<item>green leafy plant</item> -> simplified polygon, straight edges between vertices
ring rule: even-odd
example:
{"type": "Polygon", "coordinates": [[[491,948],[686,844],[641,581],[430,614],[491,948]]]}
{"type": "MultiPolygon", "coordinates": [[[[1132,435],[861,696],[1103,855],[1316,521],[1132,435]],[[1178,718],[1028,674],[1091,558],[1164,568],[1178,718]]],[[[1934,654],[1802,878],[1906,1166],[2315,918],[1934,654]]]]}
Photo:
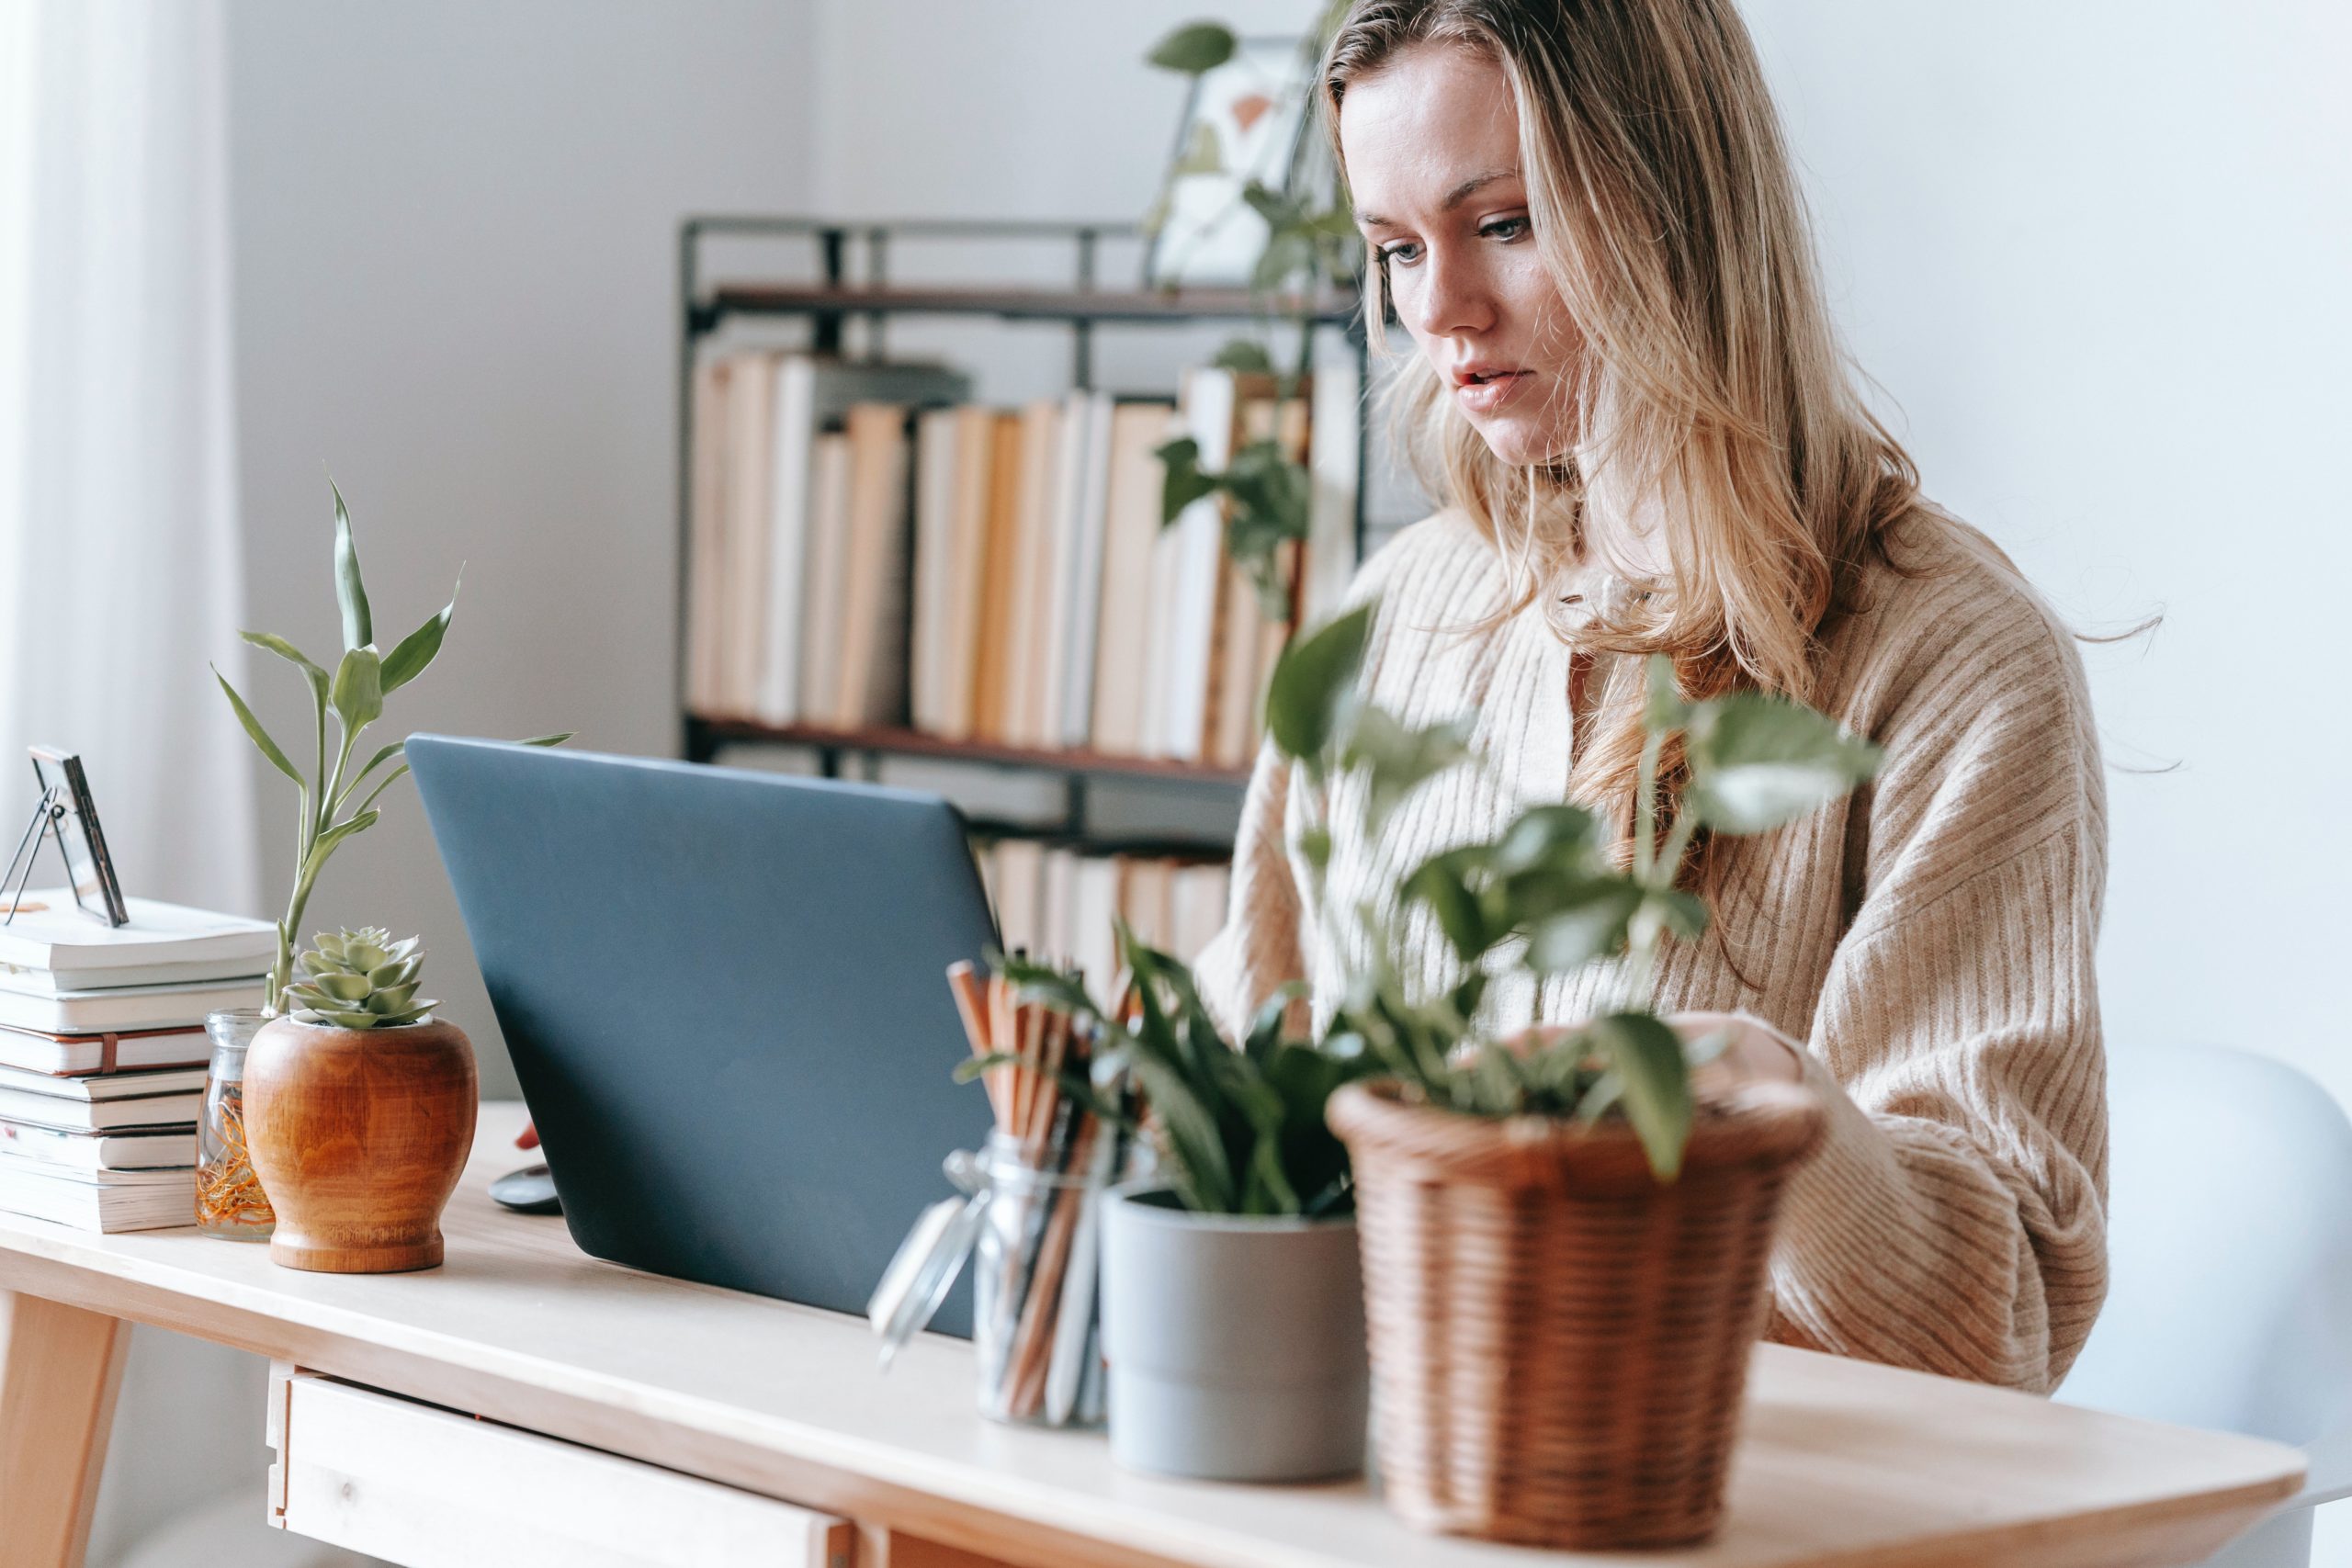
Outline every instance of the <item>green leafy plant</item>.
{"type": "MultiPolygon", "coordinates": [[[[1132,986],[1119,1017],[1098,1006],[1074,974],[995,953],[989,961],[1029,998],[1057,1008],[1096,1032],[1097,1069],[1140,1089],[1160,1157],[1159,1170],[1183,1205],[1193,1212],[1261,1216],[1335,1214],[1352,1207],[1347,1151],[1325,1123],[1325,1104],[1340,1086],[1381,1069],[1370,1056],[1283,1038],[1282,1016],[1299,988],[1286,987],[1264,1004],[1238,1045],[1224,1039],[1183,963],[1138,941],[1122,921],[1116,933],[1132,986]]],[[[1091,1079],[1064,1075],[1064,1089],[1107,1119],[1134,1127],[1137,1119],[1125,1100],[1091,1079]]],[[[961,1068],[967,1077],[1013,1059],[994,1055],[961,1068]]]]}
{"type": "MultiPolygon", "coordinates": [[[[278,1013],[294,968],[294,936],[321,871],[338,846],[379,820],[376,802],[409,768],[403,760],[404,739],[383,746],[355,772],[350,765],[364,731],[381,717],[386,698],[421,675],[437,656],[454,615],[456,597],[397,644],[389,655],[379,652],[345,502],[330,479],[334,509],[334,581],[345,649],[332,673],[280,636],[246,630],[242,638],[296,667],[308,685],[314,709],[314,763],[307,776],[268,732],[236,689],[214,668],[213,672],[244,731],[271,765],[296,784],[299,793],[294,886],[277,929],[277,953],[266,988],[266,1010],[278,1013]],[[337,730],[331,749],[328,722],[332,713],[337,730]]],[[[532,739],[525,744],[552,746],[571,738],[569,733],[532,739]]]]}
{"type": "MultiPolygon", "coordinates": [[[[1353,286],[1362,267],[1362,245],[1337,170],[1330,170],[1319,193],[1284,193],[1253,178],[1243,183],[1234,199],[1263,219],[1268,233],[1251,272],[1251,291],[1261,313],[1257,333],[1227,343],[1213,361],[1220,368],[1275,378],[1277,396],[1276,429],[1283,425],[1282,405],[1295,398],[1312,367],[1314,317],[1322,302],[1353,286]],[[1277,371],[1273,347],[1276,323],[1287,321],[1295,333],[1295,360],[1287,371],[1277,371]]],[[[1282,580],[1281,546],[1307,536],[1311,484],[1308,471],[1276,436],[1250,441],[1216,472],[1203,468],[1198,441],[1186,436],[1157,449],[1165,466],[1163,527],[1203,497],[1221,496],[1226,507],[1227,552],[1250,576],[1265,617],[1280,621],[1290,615],[1290,586],[1282,580]]],[[[1195,77],[1227,63],[1239,47],[1234,32],[1220,24],[1204,21],[1183,25],[1165,36],[1146,58],[1152,66],[1195,77]]],[[[1156,235],[1167,222],[1175,182],[1183,177],[1222,173],[1225,156],[1212,128],[1204,121],[1170,165],[1144,225],[1156,235]]],[[[1316,62],[1345,7],[1335,1],[1300,43],[1306,60],[1316,62]]]]}
{"type": "Polygon", "coordinates": [[[299,956],[306,977],[290,983],[283,991],[283,1002],[302,1021],[366,1030],[427,1021],[436,1000],[416,998],[424,957],[419,936],[394,942],[384,928],[315,934],[312,948],[299,956]]]}
{"type": "MultiPolygon", "coordinates": [[[[1689,1068],[1722,1042],[1686,1048],[1679,1033],[1646,1007],[1663,943],[1700,937],[1710,920],[1706,903],[1676,883],[1695,834],[1758,834],[1809,814],[1874,773],[1879,750],[1809,707],[1774,696],[1743,692],[1692,704],[1679,696],[1668,660],[1651,659],[1631,865],[1619,870],[1609,858],[1599,821],[1574,805],[1540,805],[1522,811],[1492,839],[1448,848],[1405,874],[1393,905],[1369,901],[1353,911],[1374,957],[1348,981],[1324,1049],[1374,1059],[1422,1103],[1476,1116],[1625,1117],[1660,1180],[1676,1175],[1693,1116],[1689,1068]],[[1495,976],[1515,969],[1543,978],[1610,959],[1622,961],[1618,1004],[1604,1015],[1512,1042],[1496,1039],[1480,1024],[1480,1006],[1495,976]],[[1426,908],[1456,960],[1454,980],[1432,995],[1414,994],[1401,981],[1399,916],[1426,908]],[[1684,740],[1689,777],[1662,835],[1658,770],[1664,748],[1678,732],[1684,740]]],[[[1295,642],[1277,665],[1268,695],[1269,733],[1329,799],[1343,779],[1359,803],[1358,832],[1374,837],[1395,807],[1430,777],[1471,760],[1458,723],[1410,728],[1360,698],[1357,679],[1376,606],[1367,604],[1295,642]]],[[[1328,821],[1302,829],[1293,845],[1317,878],[1317,906],[1335,919],[1324,892],[1332,840],[1328,821]]]]}

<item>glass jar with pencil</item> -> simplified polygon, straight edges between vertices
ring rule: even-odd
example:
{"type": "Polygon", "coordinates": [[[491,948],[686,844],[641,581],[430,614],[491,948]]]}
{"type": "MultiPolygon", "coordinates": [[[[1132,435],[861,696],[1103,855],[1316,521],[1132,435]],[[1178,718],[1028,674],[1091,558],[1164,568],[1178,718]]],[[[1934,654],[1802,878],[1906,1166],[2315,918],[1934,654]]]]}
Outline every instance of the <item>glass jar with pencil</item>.
{"type": "Polygon", "coordinates": [[[887,1272],[868,1311],[885,1339],[885,1359],[930,1320],[967,1260],[974,1270],[974,1335],[979,1409],[991,1419],[1059,1428],[1100,1427],[1105,1418],[1106,1380],[1100,1313],[1101,1224],[1107,1192],[1149,1168],[1148,1146],[1135,1137],[1136,1101],[1123,1075],[1098,1064],[1100,1035],[1087,1021],[1017,996],[1013,983],[959,963],[948,974],[974,1054],[963,1074],[985,1085],[996,1123],[982,1149],[949,1156],[946,1174],[966,1197],[944,1201],[924,1215],[887,1272]]]}

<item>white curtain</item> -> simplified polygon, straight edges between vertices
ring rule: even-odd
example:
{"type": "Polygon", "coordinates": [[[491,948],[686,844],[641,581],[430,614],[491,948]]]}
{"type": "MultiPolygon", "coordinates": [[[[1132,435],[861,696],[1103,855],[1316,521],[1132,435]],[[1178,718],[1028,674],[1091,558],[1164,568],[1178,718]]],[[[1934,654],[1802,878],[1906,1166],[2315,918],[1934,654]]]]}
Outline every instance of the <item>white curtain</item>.
{"type": "MultiPolygon", "coordinates": [[[[33,797],[25,745],[40,740],[81,752],[123,885],[132,893],[251,913],[260,905],[251,764],[206,663],[240,680],[242,598],[232,384],[223,18],[216,0],[0,0],[0,821],[11,847],[33,797]]],[[[89,1562],[111,1564],[148,1537],[148,1562],[190,1509],[236,1495],[261,1536],[261,1365],[252,1358],[142,1328],[134,1338],[89,1562]]]]}
{"type": "Polygon", "coordinates": [[[0,818],[31,808],[25,745],[43,740],[81,752],[125,888],[137,893],[246,911],[259,905],[251,767],[206,663],[238,678],[242,600],[232,409],[222,17],[215,0],[0,0],[0,818]]]}

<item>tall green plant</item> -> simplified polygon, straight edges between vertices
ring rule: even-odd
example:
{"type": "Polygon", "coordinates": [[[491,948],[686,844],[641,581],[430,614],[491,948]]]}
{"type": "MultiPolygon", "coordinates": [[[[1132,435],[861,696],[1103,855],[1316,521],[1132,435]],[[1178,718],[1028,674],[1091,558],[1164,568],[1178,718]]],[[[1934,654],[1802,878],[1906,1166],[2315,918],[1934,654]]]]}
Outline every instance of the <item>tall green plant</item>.
{"type": "MultiPolygon", "coordinates": [[[[456,597],[384,655],[379,653],[345,503],[331,479],[334,513],[334,583],[345,649],[332,674],[282,637],[246,629],[240,637],[296,667],[309,687],[314,710],[314,764],[307,775],[272,738],[242,696],[214,667],[213,672],[244,731],[273,767],[294,782],[299,791],[294,885],[277,929],[277,952],[266,991],[266,1010],[277,1014],[292,976],[297,930],[319,874],[338,846],[378,822],[377,799],[407,771],[403,739],[381,747],[355,773],[350,765],[364,731],[381,717],[386,697],[420,676],[437,656],[454,614],[456,597]],[[333,713],[336,732],[331,749],[327,720],[333,713]]],[[[533,739],[524,744],[554,745],[571,738],[568,733],[533,739]]]]}
{"type": "MultiPolygon", "coordinates": [[[[1096,1032],[1095,1063],[1139,1087],[1157,1133],[1160,1173],[1185,1207],[1194,1212],[1261,1216],[1334,1214],[1352,1206],[1348,1154],[1325,1122],[1327,1100],[1340,1086],[1381,1069],[1379,1062],[1356,1051],[1335,1051],[1283,1036],[1283,1014],[1301,987],[1284,987],[1266,1002],[1238,1045],[1224,1039],[1183,963],[1142,942],[1120,921],[1116,940],[1132,985],[1133,1006],[1117,1015],[1097,1005],[1075,974],[992,953],[991,963],[1027,997],[1070,1015],[1096,1032]]],[[[1064,1089],[1109,1120],[1134,1125],[1130,1107],[1084,1077],[1064,1075],[1064,1089]]],[[[967,1064],[959,1072],[967,1078],[1017,1058],[999,1055],[967,1064]]]]}
{"type": "MultiPolygon", "coordinates": [[[[1747,692],[1691,704],[1679,695],[1669,660],[1650,660],[1632,864],[1621,871],[1608,856],[1599,821],[1574,805],[1540,805],[1522,811],[1494,838],[1445,849],[1408,872],[1391,899],[1369,899],[1351,912],[1372,956],[1347,982],[1325,1048],[1361,1049],[1428,1104],[1472,1115],[1624,1116],[1660,1180],[1677,1174],[1693,1113],[1689,1075],[1694,1054],[1648,1006],[1658,956],[1668,940],[1698,938],[1710,920],[1705,902],[1676,883],[1694,834],[1760,834],[1808,814],[1874,774],[1880,750],[1803,704],[1747,692]],[[1609,959],[1622,964],[1613,1010],[1533,1043],[1495,1039],[1479,1014],[1494,976],[1516,969],[1541,980],[1609,959]],[[1457,962],[1454,980],[1433,994],[1419,994],[1403,982],[1402,914],[1426,908],[1457,962]],[[1689,778],[1671,814],[1663,812],[1657,774],[1664,748],[1679,733],[1684,741],[1689,778]]],[[[1431,777],[1471,760],[1458,722],[1410,728],[1361,698],[1357,678],[1377,606],[1367,604],[1295,643],[1275,668],[1268,696],[1269,735],[1304,770],[1320,799],[1353,799],[1359,835],[1376,838],[1393,808],[1431,777]]],[[[1293,847],[1311,869],[1323,918],[1339,919],[1327,897],[1331,828],[1321,818],[1299,831],[1293,847]]]]}
{"type": "MultiPolygon", "coordinates": [[[[1243,183],[1233,203],[1258,213],[1268,231],[1252,270],[1250,288],[1261,314],[1259,333],[1227,343],[1214,361],[1221,368],[1276,377],[1278,406],[1294,399],[1312,367],[1316,310],[1334,291],[1352,288],[1362,267],[1362,247],[1345,192],[1333,168],[1320,191],[1278,191],[1253,178],[1243,183]],[[1295,359],[1287,371],[1277,371],[1272,347],[1275,322],[1287,321],[1295,333],[1295,359]]],[[[1163,527],[1203,497],[1223,496],[1226,505],[1227,550],[1256,586],[1263,615],[1279,621],[1290,614],[1290,589],[1281,574],[1281,547],[1307,536],[1312,481],[1306,466],[1294,458],[1277,435],[1246,443],[1219,471],[1203,468],[1199,443],[1190,436],[1170,441],[1157,450],[1165,466],[1163,527]]],[[[1170,31],[1146,58],[1154,66],[1194,78],[1230,62],[1239,46],[1234,32],[1217,22],[1193,22],[1170,31]]],[[[1144,226],[1156,234],[1164,227],[1175,182],[1181,177],[1222,173],[1225,156],[1211,128],[1204,122],[1170,167],[1144,226]]],[[[1300,43],[1309,65],[1317,60],[1346,6],[1335,0],[1300,43]]]]}

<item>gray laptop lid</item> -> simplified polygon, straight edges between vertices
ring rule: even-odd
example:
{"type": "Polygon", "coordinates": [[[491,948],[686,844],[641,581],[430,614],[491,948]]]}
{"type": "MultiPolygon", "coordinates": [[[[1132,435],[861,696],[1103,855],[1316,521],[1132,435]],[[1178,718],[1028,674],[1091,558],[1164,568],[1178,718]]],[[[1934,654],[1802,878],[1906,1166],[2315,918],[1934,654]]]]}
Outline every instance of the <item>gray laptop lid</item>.
{"type": "MultiPolygon", "coordinates": [[[[419,734],[405,750],[573,1236],[589,1254],[640,1269],[846,1312],[860,1312],[902,1235],[925,1205],[947,1194],[940,1161],[955,1148],[977,1148],[990,1124],[984,1093],[950,1077],[969,1052],[944,973],[958,958],[978,962],[994,929],[959,814],[938,797],[866,785],[419,734]]],[[[968,1289],[960,1285],[933,1326],[969,1334],[968,1289]]]]}

